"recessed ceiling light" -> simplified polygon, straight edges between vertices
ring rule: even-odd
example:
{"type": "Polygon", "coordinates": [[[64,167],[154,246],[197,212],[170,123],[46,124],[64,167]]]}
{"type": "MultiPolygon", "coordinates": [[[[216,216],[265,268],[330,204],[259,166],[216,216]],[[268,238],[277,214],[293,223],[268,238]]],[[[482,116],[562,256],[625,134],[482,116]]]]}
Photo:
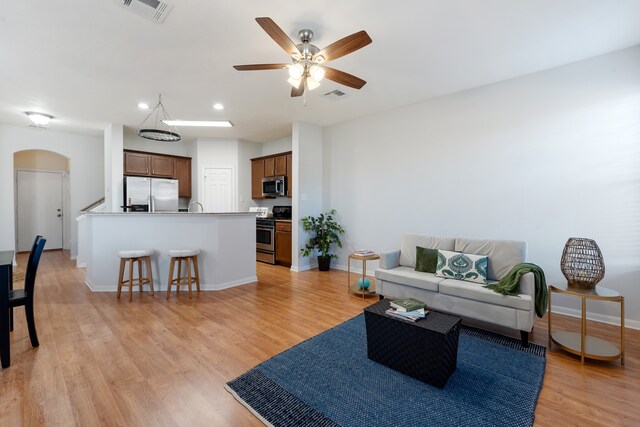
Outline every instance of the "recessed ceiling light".
{"type": "Polygon", "coordinates": [[[174,126],[179,127],[181,126],[186,127],[231,127],[233,126],[230,121],[208,121],[186,120],[163,120],[164,123],[170,126],[174,126]]]}
{"type": "Polygon", "coordinates": [[[222,110],[224,109],[224,105],[220,103],[216,103],[212,105],[215,110],[222,110]]]}
{"type": "Polygon", "coordinates": [[[137,105],[138,107],[139,108],[145,110],[149,109],[149,105],[145,103],[142,102],[137,105]]]}
{"type": "Polygon", "coordinates": [[[25,113],[33,123],[40,126],[44,126],[48,124],[53,118],[54,117],[48,114],[35,112],[25,112],[25,113]]]}

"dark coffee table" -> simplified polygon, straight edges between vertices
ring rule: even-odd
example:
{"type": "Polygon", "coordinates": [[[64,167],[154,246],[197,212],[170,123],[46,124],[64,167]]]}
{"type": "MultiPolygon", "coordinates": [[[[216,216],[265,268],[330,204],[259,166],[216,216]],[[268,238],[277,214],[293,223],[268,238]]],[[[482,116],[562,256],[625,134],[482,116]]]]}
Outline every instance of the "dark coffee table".
{"type": "Polygon", "coordinates": [[[431,310],[425,318],[413,323],[388,316],[385,312],[390,306],[390,300],[384,299],[364,309],[367,337],[368,358],[397,371],[442,389],[456,368],[458,343],[461,321],[459,317],[431,310]]]}

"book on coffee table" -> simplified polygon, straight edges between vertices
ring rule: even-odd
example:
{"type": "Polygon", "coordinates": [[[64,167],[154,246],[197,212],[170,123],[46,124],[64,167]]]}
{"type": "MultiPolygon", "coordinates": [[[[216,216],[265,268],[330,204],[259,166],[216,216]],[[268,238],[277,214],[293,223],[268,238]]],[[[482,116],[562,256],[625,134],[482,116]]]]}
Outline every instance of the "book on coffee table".
{"type": "Polygon", "coordinates": [[[385,313],[389,316],[398,319],[413,323],[417,322],[419,320],[423,318],[421,317],[408,316],[404,315],[398,314],[397,310],[391,308],[385,311],[385,313]]]}
{"type": "Polygon", "coordinates": [[[417,300],[413,298],[407,298],[401,299],[391,301],[390,304],[391,306],[399,311],[409,312],[425,308],[427,306],[424,302],[417,300]]]}

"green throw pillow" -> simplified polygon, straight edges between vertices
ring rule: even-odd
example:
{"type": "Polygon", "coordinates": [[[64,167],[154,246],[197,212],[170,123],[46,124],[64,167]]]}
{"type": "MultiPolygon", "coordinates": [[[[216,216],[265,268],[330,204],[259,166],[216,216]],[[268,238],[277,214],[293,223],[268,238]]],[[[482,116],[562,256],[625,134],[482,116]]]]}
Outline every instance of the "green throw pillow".
{"type": "Polygon", "coordinates": [[[416,261],[415,270],[422,272],[435,273],[438,259],[438,249],[433,249],[425,248],[417,246],[416,249],[416,261]]]}

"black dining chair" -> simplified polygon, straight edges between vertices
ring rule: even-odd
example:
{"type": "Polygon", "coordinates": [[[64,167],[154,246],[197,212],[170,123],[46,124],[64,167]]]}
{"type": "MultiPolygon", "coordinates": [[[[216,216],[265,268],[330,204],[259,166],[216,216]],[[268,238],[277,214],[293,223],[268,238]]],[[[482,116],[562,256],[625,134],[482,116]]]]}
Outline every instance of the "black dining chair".
{"type": "Polygon", "coordinates": [[[36,332],[34,316],[34,290],[37,271],[42,252],[47,240],[41,236],[37,236],[35,240],[28,260],[25,278],[25,285],[24,289],[9,290],[9,306],[11,310],[16,307],[21,306],[25,306],[25,312],[31,343],[33,347],[38,347],[39,343],[36,332]]]}

